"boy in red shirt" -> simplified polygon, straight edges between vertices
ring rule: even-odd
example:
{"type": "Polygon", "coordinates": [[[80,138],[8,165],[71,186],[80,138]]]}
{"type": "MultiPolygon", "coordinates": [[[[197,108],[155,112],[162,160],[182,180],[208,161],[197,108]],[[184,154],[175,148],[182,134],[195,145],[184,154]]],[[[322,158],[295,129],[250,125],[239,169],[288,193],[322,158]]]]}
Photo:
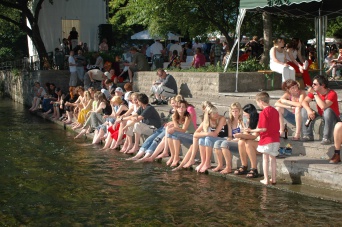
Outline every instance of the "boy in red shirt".
{"type": "Polygon", "coordinates": [[[269,104],[270,97],[267,92],[262,92],[256,95],[256,103],[262,110],[259,115],[259,120],[257,129],[249,130],[251,132],[260,132],[260,138],[258,146],[257,151],[263,154],[263,165],[264,179],[259,182],[266,184],[276,184],[276,156],[279,154],[278,151],[280,144],[280,136],[279,131],[280,127],[279,120],[279,115],[278,111],[269,104]],[[271,178],[270,180],[268,174],[269,166],[269,161],[271,161],[271,178]]]}

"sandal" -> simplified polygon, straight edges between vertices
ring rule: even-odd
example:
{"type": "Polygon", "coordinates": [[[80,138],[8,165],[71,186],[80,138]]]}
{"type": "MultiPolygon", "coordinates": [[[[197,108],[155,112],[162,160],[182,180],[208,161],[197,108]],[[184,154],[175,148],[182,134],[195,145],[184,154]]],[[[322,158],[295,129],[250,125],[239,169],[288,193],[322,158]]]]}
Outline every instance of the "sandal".
{"type": "Polygon", "coordinates": [[[256,178],[260,175],[258,175],[258,170],[254,168],[251,168],[248,173],[247,172],[246,178],[256,178]]]}
{"type": "Polygon", "coordinates": [[[241,166],[234,171],[234,174],[237,175],[243,175],[247,173],[247,166],[242,166],[244,165],[241,166]]]}

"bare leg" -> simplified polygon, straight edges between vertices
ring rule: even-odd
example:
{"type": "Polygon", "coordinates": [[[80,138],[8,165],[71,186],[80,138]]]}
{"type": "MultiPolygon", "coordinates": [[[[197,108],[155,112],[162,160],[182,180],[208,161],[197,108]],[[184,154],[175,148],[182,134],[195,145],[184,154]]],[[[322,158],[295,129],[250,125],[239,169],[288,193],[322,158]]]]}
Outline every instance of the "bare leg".
{"type": "Polygon", "coordinates": [[[186,163],[187,164],[191,157],[192,153],[193,145],[191,145],[188,151],[184,157],[182,161],[178,167],[172,170],[172,171],[176,171],[182,168],[186,168],[184,167],[186,163]]]}
{"type": "MultiPolygon", "coordinates": [[[[169,146],[168,142],[167,142],[164,143],[164,148],[162,154],[160,154],[157,158],[157,159],[160,158],[168,157],[169,155],[169,146]]],[[[163,140],[166,140],[167,141],[168,137],[167,130],[169,128],[164,129],[166,130],[165,136],[164,136],[163,140]]]]}
{"type": "Polygon", "coordinates": [[[271,172],[272,170],[271,174],[272,178],[271,179],[271,184],[276,184],[276,171],[277,165],[275,156],[270,155],[271,167],[271,172]]]}
{"type": "Polygon", "coordinates": [[[247,167],[248,165],[247,157],[246,146],[246,141],[248,140],[240,139],[238,142],[238,148],[241,161],[241,163],[242,165],[247,167]]]}
{"type": "Polygon", "coordinates": [[[280,107],[276,107],[276,108],[279,113],[279,117],[280,129],[279,133],[280,131],[280,136],[284,136],[282,135],[284,132],[284,118],[283,116],[284,112],[284,108],[280,107]]]}
{"type": "Polygon", "coordinates": [[[222,170],[223,166],[223,157],[222,153],[223,153],[221,149],[214,149],[214,151],[216,154],[217,161],[218,163],[217,167],[213,169],[214,172],[218,172],[218,171],[222,170]]]}
{"type": "Polygon", "coordinates": [[[201,162],[196,168],[196,170],[198,173],[205,164],[206,156],[206,150],[204,146],[199,146],[200,154],[201,162]]]}
{"type": "Polygon", "coordinates": [[[339,150],[341,149],[342,137],[342,122],[339,122],[335,125],[334,130],[334,144],[335,150],[339,150]]]}
{"type": "MultiPolygon", "coordinates": [[[[132,139],[133,139],[132,136],[130,136],[126,135],[126,138],[127,144],[125,148],[124,146],[121,150],[121,152],[127,153],[132,147],[133,146],[132,139]]],[[[126,142],[124,145],[125,146],[126,142]]]]}
{"type": "Polygon", "coordinates": [[[296,127],[295,136],[293,136],[297,139],[298,138],[299,140],[301,133],[301,124],[302,120],[301,113],[301,107],[296,107],[295,111],[295,115],[296,127]]]}
{"type": "Polygon", "coordinates": [[[165,142],[166,142],[165,137],[164,137],[161,142],[160,142],[155,150],[151,156],[143,160],[146,162],[151,162],[155,159],[157,158],[157,160],[159,156],[158,155],[164,150],[165,142]]]}
{"type": "Polygon", "coordinates": [[[126,139],[123,146],[120,151],[121,152],[125,152],[127,149],[129,145],[129,140],[132,140],[132,137],[126,135],[126,139]]]}
{"type": "Polygon", "coordinates": [[[171,155],[169,159],[166,163],[167,166],[171,165],[171,163],[172,165],[175,158],[175,150],[174,146],[173,141],[171,138],[167,138],[167,143],[168,143],[171,155]]]}
{"type": "Polygon", "coordinates": [[[180,152],[180,141],[178,140],[173,140],[174,153],[174,157],[173,161],[171,165],[171,167],[176,167],[178,164],[180,160],[179,154],[180,152]]]}
{"type": "Polygon", "coordinates": [[[83,128],[80,133],[76,136],[75,135],[74,139],[80,138],[84,133],[85,135],[88,129],[84,128],[83,128]]]}
{"type": "Polygon", "coordinates": [[[110,133],[108,133],[104,147],[101,149],[108,149],[112,143],[113,141],[113,140],[110,133]]]}
{"type": "Polygon", "coordinates": [[[257,141],[253,140],[246,140],[246,151],[251,163],[251,168],[253,168],[257,169],[257,159],[256,155],[257,151],[256,150],[258,143],[257,141]]]}
{"type": "Polygon", "coordinates": [[[102,140],[103,140],[103,138],[105,133],[103,129],[99,129],[96,137],[94,136],[93,144],[97,144],[98,143],[102,140]]]}
{"type": "Polygon", "coordinates": [[[194,163],[195,165],[195,159],[197,152],[199,148],[199,146],[198,142],[199,138],[193,138],[193,143],[192,147],[193,146],[191,154],[191,156],[188,161],[184,166],[184,168],[187,168],[193,165],[194,163]]]}
{"type": "Polygon", "coordinates": [[[119,130],[117,141],[114,146],[111,147],[111,149],[115,149],[121,145],[123,136],[124,135],[123,128],[124,127],[126,126],[126,122],[122,122],[120,125],[119,130]]]}
{"type": "Polygon", "coordinates": [[[268,174],[269,164],[269,155],[267,154],[263,154],[263,163],[264,179],[262,180],[260,180],[260,182],[266,185],[269,184],[269,178],[268,174]]]}
{"type": "Polygon", "coordinates": [[[211,161],[212,151],[212,147],[207,147],[209,146],[205,147],[206,155],[205,163],[202,167],[200,171],[201,172],[203,173],[204,172],[208,169],[211,168],[211,161]]]}
{"type": "Polygon", "coordinates": [[[142,158],[135,161],[135,163],[143,162],[152,155],[150,154],[152,153],[148,153],[146,152],[144,156],[143,158],[142,156],[142,158]]]}
{"type": "Polygon", "coordinates": [[[227,174],[232,172],[232,163],[231,165],[232,159],[230,150],[226,148],[222,148],[222,152],[225,159],[226,165],[225,169],[224,169],[219,173],[226,174],[227,174]]]}
{"type": "Polygon", "coordinates": [[[140,151],[133,157],[125,159],[128,160],[137,160],[142,157],[144,156],[145,152],[144,151],[140,151]]]}
{"type": "Polygon", "coordinates": [[[130,150],[125,153],[130,154],[132,154],[138,151],[139,149],[139,145],[141,134],[140,134],[136,132],[135,133],[135,141],[133,146],[130,150]]]}

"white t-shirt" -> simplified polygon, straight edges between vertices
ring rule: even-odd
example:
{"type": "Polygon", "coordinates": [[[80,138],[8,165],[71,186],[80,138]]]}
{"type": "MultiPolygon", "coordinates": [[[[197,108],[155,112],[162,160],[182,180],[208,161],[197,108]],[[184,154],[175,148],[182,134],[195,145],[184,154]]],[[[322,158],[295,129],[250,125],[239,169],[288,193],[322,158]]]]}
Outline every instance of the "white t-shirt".
{"type": "Polygon", "coordinates": [[[74,57],[73,56],[69,56],[68,61],[69,63],[69,69],[71,73],[72,73],[77,71],[76,67],[76,63],[74,57]],[[75,64],[72,66],[70,64],[71,64],[75,64]]]}
{"type": "Polygon", "coordinates": [[[161,43],[159,42],[155,42],[155,43],[151,45],[150,50],[150,51],[152,55],[161,54],[161,52],[163,49],[163,47],[161,43]]]}
{"type": "Polygon", "coordinates": [[[179,56],[182,51],[182,46],[178,44],[173,44],[170,48],[169,52],[172,54],[174,50],[177,50],[179,56]]]}

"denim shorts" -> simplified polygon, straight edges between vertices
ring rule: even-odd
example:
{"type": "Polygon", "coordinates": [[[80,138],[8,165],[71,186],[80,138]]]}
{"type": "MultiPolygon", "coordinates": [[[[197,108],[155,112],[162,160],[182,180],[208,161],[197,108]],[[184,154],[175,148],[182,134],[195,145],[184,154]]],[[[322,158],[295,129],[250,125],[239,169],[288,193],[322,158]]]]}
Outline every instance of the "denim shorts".
{"type": "Polygon", "coordinates": [[[192,134],[179,132],[178,133],[177,131],[172,134],[168,134],[168,138],[170,138],[174,140],[179,140],[181,144],[186,145],[192,145],[193,141],[193,136],[192,134]]]}
{"type": "Polygon", "coordinates": [[[225,148],[230,150],[231,151],[238,151],[238,142],[236,141],[229,141],[225,139],[221,139],[223,140],[217,140],[214,144],[214,149],[220,149],[225,148]]]}
{"type": "Polygon", "coordinates": [[[288,110],[289,109],[284,108],[284,113],[283,115],[284,119],[288,120],[286,121],[295,126],[296,125],[295,118],[295,114],[288,110]]]}
{"type": "Polygon", "coordinates": [[[199,139],[199,145],[209,147],[213,147],[215,142],[218,140],[222,140],[224,138],[220,137],[214,137],[206,136],[208,137],[203,137],[199,139]]]}

